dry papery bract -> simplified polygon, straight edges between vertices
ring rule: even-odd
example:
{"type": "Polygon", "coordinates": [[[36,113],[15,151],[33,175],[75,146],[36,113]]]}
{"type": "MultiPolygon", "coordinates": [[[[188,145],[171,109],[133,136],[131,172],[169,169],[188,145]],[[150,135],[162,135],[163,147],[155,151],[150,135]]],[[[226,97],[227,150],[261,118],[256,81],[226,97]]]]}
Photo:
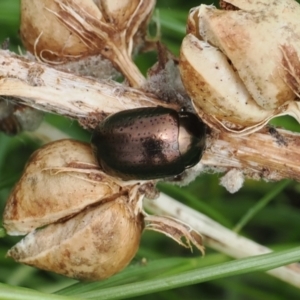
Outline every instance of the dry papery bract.
{"type": "Polygon", "coordinates": [[[194,245],[203,252],[202,237],[190,227],[176,220],[163,217],[149,216],[143,211],[142,203],[145,193],[154,188],[153,181],[124,181],[111,177],[100,170],[95,160],[90,144],[80,142],[73,140],[59,140],[48,144],[38,150],[33,154],[28,162],[21,178],[13,190],[7,202],[4,213],[3,222],[8,234],[13,235],[29,234],[13,247],[7,254],[17,261],[40,268],[82,280],[99,280],[109,277],[123,269],[132,259],[138,249],[142,232],[144,228],[161,232],[172,238],[180,244],[189,248],[194,245]]]}
{"type": "Polygon", "coordinates": [[[277,0],[271,2],[267,0],[259,1],[232,0],[225,2],[234,6],[236,10],[219,10],[212,6],[201,5],[191,11],[188,21],[188,32],[182,43],[180,58],[180,68],[183,82],[187,92],[192,99],[196,110],[205,121],[215,128],[243,134],[258,130],[274,117],[281,115],[291,115],[300,121],[299,102],[300,64],[299,58],[300,48],[299,38],[300,34],[300,5],[294,0],[281,1],[277,0]]]}
{"type": "Polygon", "coordinates": [[[21,0],[21,25],[20,32],[23,43],[27,50],[33,54],[42,61],[54,64],[59,64],[74,61],[85,60],[91,56],[97,56],[101,55],[112,63],[115,68],[123,74],[131,86],[140,87],[144,82],[144,78],[132,60],[131,56],[145,45],[147,26],[155,4],[155,0],[112,1],[74,0],[21,0]]]}

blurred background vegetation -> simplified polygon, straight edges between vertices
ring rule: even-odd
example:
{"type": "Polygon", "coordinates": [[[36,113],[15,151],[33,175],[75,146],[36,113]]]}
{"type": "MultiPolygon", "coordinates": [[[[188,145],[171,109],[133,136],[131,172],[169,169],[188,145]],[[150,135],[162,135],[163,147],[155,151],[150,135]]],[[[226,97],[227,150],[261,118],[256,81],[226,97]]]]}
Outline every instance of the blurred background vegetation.
{"type": "MultiPolygon", "coordinates": [[[[232,195],[219,185],[220,174],[208,174],[201,176],[187,187],[180,188],[163,183],[159,184],[159,188],[176,199],[206,214],[231,229],[235,227],[246,213],[261,200],[271,195],[271,201],[252,218],[241,230],[241,234],[273,249],[287,249],[299,244],[300,235],[298,231],[300,220],[300,203],[299,199],[300,183],[289,181],[277,183],[247,180],[240,191],[232,195]]],[[[300,299],[300,290],[262,273],[255,273],[246,275],[220,279],[212,281],[141,297],[140,299],[187,299],[277,299],[300,299]]],[[[5,257],[5,253],[19,238],[6,236],[0,240],[0,282],[15,286],[26,287],[45,292],[54,292],[77,281],[16,263],[5,257]]],[[[12,137],[0,133],[0,212],[3,212],[4,206],[13,185],[20,176],[26,162],[31,153],[40,146],[39,142],[23,134],[12,137]]],[[[149,262],[159,259],[182,258],[182,266],[168,269],[169,274],[175,274],[181,271],[186,258],[190,258],[198,267],[217,264],[232,259],[208,248],[204,259],[199,256],[199,252],[191,253],[164,236],[156,233],[146,232],[143,236],[140,250],[131,265],[140,265],[144,258],[149,262]]],[[[190,8],[199,5],[199,1],[159,0],[154,17],[160,19],[162,40],[177,56],[185,31],[185,22],[190,8]]],[[[6,38],[10,38],[10,50],[17,52],[21,44],[18,34],[19,20],[19,1],[11,0],[0,0],[0,43],[6,38]]],[[[91,134],[81,129],[75,121],[58,116],[47,114],[45,120],[76,139],[89,141],[91,134]]],[[[141,69],[145,70],[157,60],[154,52],[137,56],[137,62],[141,69]]],[[[299,131],[299,126],[292,118],[279,118],[272,123],[294,131],[299,131]]],[[[145,275],[145,279],[158,275],[150,272],[145,275]]]]}

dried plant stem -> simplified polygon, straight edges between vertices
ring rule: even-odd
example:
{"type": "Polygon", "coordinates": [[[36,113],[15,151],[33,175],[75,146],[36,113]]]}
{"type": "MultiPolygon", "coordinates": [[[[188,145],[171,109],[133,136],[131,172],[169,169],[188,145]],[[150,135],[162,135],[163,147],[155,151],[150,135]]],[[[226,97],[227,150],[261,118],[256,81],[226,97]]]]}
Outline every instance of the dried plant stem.
{"type": "Polygon", "coordinates": [[[130,85],[130,86],[138,88],[138,87],[142,87],[145,83],[145,79],[138,68],[137,67],[133,62],[126,52],[119,51],[115,50],[116,55],[115,62],[118,66],[122,73],[128,81],[130,85]]]}
{"type": "Polygon", "coordinates": [[[147,95],[139,90],[127,87],[112,81],[99,81],[74,75],[69,73],[58,71],[39,62],[31,62],[8,51],[0,50],[0,96],[15,96],[17,102],[45,111],[55,113],[77,119],[84,119],[91,123],[93,119],[100,120],[104,115],[127,109],[146,106],[147,107],[163,105],[155,96],[148,94],[147,95]]]}
{"type": "MultiPolygon", "coordinates": [[[[263,246],[253,241],[239,235],[233,231],[228,229],[201,213],[196,211],[164,194],[161,194],[159,198],[155,200],[148,200],[144,201],[144,207],[152,213],[158,215],[165,215],[173,217],[182,221],[190,225],[194,229],[203,235],[205,245],[214,249],[231,257],[240,258],[272,252],[269,248],[263,246]]],[[[267,272],[271,275],[299,288],[300,288],[300,267],[297,263],[292,265],[281,267],[267,272]]]]}
{"type": "Polygon", "coordinates": [[[300,159],[299,155],[300,137],[299,133],[293,133],[282,129],[264,128],[260,131],[246,136],[241,136],[225,133],[221,133],[213,140],[211,145],[205,153],[202,162],[205,166],[210,166],[220,168],[227,170],[234,168],[240,169],[245,176],[258,180],[262,180],[278,181],[287,178],[300,181],[300,159]]]}

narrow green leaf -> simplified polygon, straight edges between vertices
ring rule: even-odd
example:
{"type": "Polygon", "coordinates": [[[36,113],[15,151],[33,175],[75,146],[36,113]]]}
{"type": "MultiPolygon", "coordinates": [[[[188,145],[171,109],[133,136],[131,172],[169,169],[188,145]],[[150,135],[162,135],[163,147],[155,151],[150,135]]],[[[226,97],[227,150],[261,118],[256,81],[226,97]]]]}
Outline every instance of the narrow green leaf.
{"type": "Polygon", "coordinates": [[[287,185],[291,183],[291,180],[283,180],[273,189],[268,193],[261,198],[255,205],[250,208],[246,214],[242,217],[233,230],[237,232],[239,232],[250,220],[251,219],[260,211],[285,188],[287,187],[287,185]]]}
{"type": "Polygon", "coordinates": [[[85,299],[83,298],[68,297],[52,294],[48,294],[36,291],[35,290],[21,287],[12,286],[5,284],[0,283],[0,299],[11,300],[42,300],[40,299],[47,300],[74,300],[85,299]]]}
{"type": "Polygon", "coordinates": [[[245,274],[250,272],[265,271],[292,263],[300,260],[300,247],[298,247],[293,249],[256,256],[251,257],[228,262],[183,273],[178,275],[169,276],[166,278],[161,278],[123,285],[85,293],[78,295],[86,299],[99,299],[103,300],[114,299],[120,299],[131,298],[137,296],[181,287],[229,276],[245,274]]]}

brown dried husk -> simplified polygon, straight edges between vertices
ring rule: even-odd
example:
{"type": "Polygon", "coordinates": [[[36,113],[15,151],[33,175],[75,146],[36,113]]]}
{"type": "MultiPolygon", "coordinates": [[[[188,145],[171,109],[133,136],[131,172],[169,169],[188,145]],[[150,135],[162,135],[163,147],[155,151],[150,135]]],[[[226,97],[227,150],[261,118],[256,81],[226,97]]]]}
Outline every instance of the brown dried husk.
{"type": "Polygon", "coordinates": [[[99,280],[107,278],[120,271],[131,261],[138,249],[141,235],[143,228],[143,218],[141,214],[135,215],[133,207],[128,202],[127,197],[121,197],[116,200],[89,208],[68,220],[64,222],[53,224],[29,234],[9,251],[7,255],[19,262],[50,271],[70,277],[85,280],[99,280]]]}
{"type": "Polygon", "coordinates": [[[155,0],[144,0],[124,1],[121,3],[117,0],[110,1],[74,0],[22,0],[21,5],[21,26],[20,30],[23,43],[27,50],[33,54],[41,61],[59,65],[71,61],[77,61],[81,60],[88,61],[86,57],[95,56],[100,60],[100,55],[109,60],[118,71],[122,72],[131,86],[143,86],[145,79],[142,74],[132,60],[132,54],[145,46],[146,48],[147,26],[155,4],[155,0]]]}
{"type": "Polygon", "coordinates": [[[57,221],[71,215],[79,212],[89,205],[118,195],[120,191],[120,186],[113,181],[110,177],[98,171],[93,177],[92,171],[98,168],[96,161],[92,153],[91,145],[73,140],[60,140],[48,144],[36,151],[31,157],[27,164],[22,176],[14,188],[6,204],[3,217],[5,228],[10,235],[15,235],[26,234],[34,229],[57,221]],[[70,172],[59,172],[59,169],[64,170],[65,167],[70,172]],[[83,167],[78,166],[79,162],[83,167]]]}
{"type": "Polygon", "coordinates": [[[212,6],[202,5],[192,10],[188,20],[188,34],[182,43],[180,67],[183,82],[189,95],[192,99],[196,109],[209,125],[218,129],[242,134],[250,133],[259,129],[271,119],[280,115],[293,115],[300,123],[300,111],[298,101],[299,96],[300,68],[299,20],[300,6],[295,0],[279,1],[261,1],[229,0],[225,2],[234,6],[234,10],[219,10],[212,6]]]}
{"type": "MultiPolygon", "coordinates": [[[[57,1],[49,0],[21,0],[21,14],[20,33],[22,41],[26,49],[42,59],[51,60],[56,60],[58,57],[60,61],[72,59],[89,55],[94,55],[98,52],[96,48],[93,48],[86,44],[81,40],[80,36],[73,34],[72,30],[63,25],[60,21],[58,23],[57,16],[52,12],[56,12],[60,10],[59,4],[57,1]]],[[[93,1],[84,1],[84,9],[92,16],[96,18],[101,18],[101,14],[93,1]]],[[[74,1],[80,4],[80,0],[74,1]]]]}

